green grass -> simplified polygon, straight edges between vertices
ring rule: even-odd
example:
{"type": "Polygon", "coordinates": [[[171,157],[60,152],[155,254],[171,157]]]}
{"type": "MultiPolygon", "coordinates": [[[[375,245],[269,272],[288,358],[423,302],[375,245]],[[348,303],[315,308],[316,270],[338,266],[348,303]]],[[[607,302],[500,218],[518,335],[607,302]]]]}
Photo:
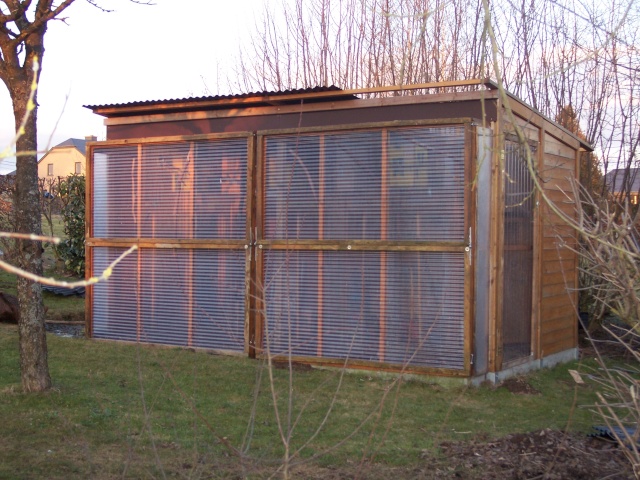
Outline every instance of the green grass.
{"type": "MultiPolygon", "coordinates": [[[[4,415],[0,427],[0,478],[100,478],[185,477],[238,475],[241,466],[259,477],[274,472],[284,452],[276,418],[267,368],[261,362],[244,358],[218,356],[181,349],[129,345],[48,336],[50,368],[55,388],[47,394],[28,395],[21,393],[19,381],[18,344],[15,326],[0,325],[0,410],[4,415]]],[[[545,428],[587,431],[593,423],[588,409],[577,407],[594,403],[593,387],[575,387],[566,369],[581,368],[576,363],[532,374],[527,380],[541,395],[515,395],[503,388],[450,386],[446,387],[427,381],[400,381],[366,372],[344,374],[340,388],[341,372],[337,370],[294,371],[291,385],[288,370],[273,370],[275,395],[285,431],[290,391],[293,395],[291,451],[302,450],[297,458],[310,459],[318,466],[352,464],[364,458],[393,465],[410,466],[419,464],[422,451],[435,449],[439,442],[498,437],[508,433],[533,431],[545,428]],[[322,423],[320,433],[308,442],[322,423]]]]}

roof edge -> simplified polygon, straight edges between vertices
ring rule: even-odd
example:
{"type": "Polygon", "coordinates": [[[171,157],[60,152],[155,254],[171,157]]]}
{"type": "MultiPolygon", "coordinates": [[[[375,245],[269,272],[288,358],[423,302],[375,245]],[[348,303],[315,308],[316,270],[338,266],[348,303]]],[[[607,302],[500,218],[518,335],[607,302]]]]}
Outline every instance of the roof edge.
{"type": "Polygon", "coordinates": [[[149,112],[181,112],[206,109],[217,109],[240,108],[264,106],[274,106],[307,102],[321,102],[342,101],[359,99],[358,95],[399,92],[425,89],[482,86],[492,90],[498,87],[488,79],[472,79],[457,81],[421,83],[420,84],[400,85],[368,88],[344,89],[335,86],[310,88],[294,90],[253,92],[244,94],[160,100],[141,101],[118,104],[92,105],[83,105],[94,113],[108,118],[143,114],[149,112]]]}

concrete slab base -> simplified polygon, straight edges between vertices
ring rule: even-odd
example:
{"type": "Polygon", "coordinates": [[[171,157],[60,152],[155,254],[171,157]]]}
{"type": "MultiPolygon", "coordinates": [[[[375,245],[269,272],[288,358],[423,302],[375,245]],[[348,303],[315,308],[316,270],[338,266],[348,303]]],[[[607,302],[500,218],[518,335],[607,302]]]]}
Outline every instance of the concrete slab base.
{"type": "Polygon", "coordinates": [[[547,356],[541,359],[527,361],[507,368],[498,372],[490,372],[486,374],[473,377],[468,380],[471,385],[478,386],[484,382],[488,382],[492,384],[497,384],[509,378],[545,368],[551,368],[559,364],[569,362],[578,358],[578,348],[575,348],[547,356]]]}

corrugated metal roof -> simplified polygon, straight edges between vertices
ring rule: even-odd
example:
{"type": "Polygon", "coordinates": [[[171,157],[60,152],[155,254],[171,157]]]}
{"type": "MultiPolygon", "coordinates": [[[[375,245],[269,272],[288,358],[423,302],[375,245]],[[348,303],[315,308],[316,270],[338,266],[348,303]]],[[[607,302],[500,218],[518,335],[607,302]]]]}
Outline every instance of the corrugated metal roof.
{"type": "Polygon", "coordinates": [[[204,109],[228,108],[233,105],[241,104],[245,106],[268,106],[272,105],[298,103],[304,98],[306,103],[356,99],[357,97],[350,93],[346,93],[340,88],[333,85],[326,87],[319,87],[278,91],[266,91],[229,95],[221,95],[171,99],[138,101],[123,103],[96,105],[84,105],[85,108],[91,109],[95,113],[109,117],[135,114],[161,106],[163,112],[170,112],[190,110],[195,108],[204,109]],[[316,99],[307,97],[308,95],[335,91],[335,95],[323,96],[316,99]]]}

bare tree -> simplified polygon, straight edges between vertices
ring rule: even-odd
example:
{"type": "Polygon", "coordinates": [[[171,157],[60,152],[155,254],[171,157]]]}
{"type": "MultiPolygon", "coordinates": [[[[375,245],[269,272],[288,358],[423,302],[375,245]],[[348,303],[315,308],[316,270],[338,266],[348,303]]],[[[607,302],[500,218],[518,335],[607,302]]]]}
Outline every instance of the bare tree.
{"type": "Polygon", "coordinates": [[[543,0],[491,2],[483,6],[482,0],[284,0],[278,9],[268,2],[262,17],[256,24],[252,43],[241,55],[237,74],[230,87],[235,90],[303,88],[334,84],[343,88],[371,87],[491,77],[550,118],[556,118],[569,108],[584,139],[593,144],[605,170],[637,166],[640,137],[640,104],[634,100],[640,87],[640,37],[640,12],[636,1],[616,0],[612,3],[577,3],[564,0],[543,0]],[[497,50],[496,66],[490,53],[493,44],[497,50]],[[491,42],[487,35],[488,21],[495,37],[491,42]]]}
{"type": "MultiPolygon", "coordinates": [[[[13,106],[16,135],[15,145],[17,165],[13,206],[16,232],[23,238],[16,238],[16,250],[14,259],[18,267],[29,274],[17,277],[17,292],[20,305],[19,326],[21,379],[24,390],[28,392],[42,391],[51,387],[51,381],[48,366],[42,290],[35,278],[42,276],[41,220],[41,209],[37,170],[37,89],[45,47],[44,38],[50,21],[61,18],[62,14],[75,0],[65,0],[54,6],[54,0],[0,0],[0,78],[7,87],[13,106]]],[[[94,0],[87,0],[92,5],[97,6],[94,0]]]]}
{"type": "MultiPolygon", "coordinates": [[[[66,0],[55,8],[52,0],[41,0],[33,7],[31,1],[4,0],[0,17],[0,76],[9,91],[13,105],[15,126],[18,133],[16,144],[17,158],[16,181],[14,198],[15,228],[18,233],[39,235],[41,231],[40,203],[37,170],[37,106],[36,94],[30,94],[37,84],[40,73],[38,66],[44,54],[44,38],[49,21],[60,15],[74,0],[66,0]]],[[[41,391],[50,388],[51,382],[48,367],[46,337],[44,325],[44,310],[41,286],[20,276],[17,280],[17,290],[20,307],[19,327],[20,341],[20,358],[22,385],[25,391],[41,391]]],[[[15,260],[21,268],[37,275],[43,274],[40,242],[18,239],[15,260]]]]}

